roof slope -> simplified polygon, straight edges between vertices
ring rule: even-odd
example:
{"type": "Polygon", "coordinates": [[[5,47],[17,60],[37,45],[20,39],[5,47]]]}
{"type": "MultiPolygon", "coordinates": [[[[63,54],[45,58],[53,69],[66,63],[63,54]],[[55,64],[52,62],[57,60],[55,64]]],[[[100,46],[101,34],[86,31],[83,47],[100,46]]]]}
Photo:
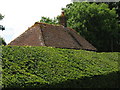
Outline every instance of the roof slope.
{"type": "Polygon", "coordinates": [[[35,23],[32,27],[27,30],[22,34],[14,40],[7,45],[13,45],[24,46],[28,45],[29,46],[49,46],[53,47],[66,48],[84,49],[91,50],[95,50],[97,49],[81,36],[74,30],[70,28],[65,27],[61,25],[59,26],[43,23],[37,23],[39,22],[35,23]]]}

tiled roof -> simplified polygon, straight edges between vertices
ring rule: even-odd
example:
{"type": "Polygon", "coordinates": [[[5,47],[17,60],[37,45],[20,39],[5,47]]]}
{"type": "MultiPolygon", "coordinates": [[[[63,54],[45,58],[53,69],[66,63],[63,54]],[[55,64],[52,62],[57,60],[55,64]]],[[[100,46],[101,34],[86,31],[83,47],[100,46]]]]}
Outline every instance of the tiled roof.
{"type": "Polygon", "coordinates": [[[66,48],[84,49],[91,50],[95,50],[97,49],[93,46],[86,40],[81,36],[74,30],[70,28],[65,27],[61,25],[57,26],[58,25],[53,25],[44,23],[40,23],[38,22],[36,23],[22,34],[14,40],[7,45],[13,45],[24,46],[28,45],[29,46],[49,46],[53,47],[66,48]]]}

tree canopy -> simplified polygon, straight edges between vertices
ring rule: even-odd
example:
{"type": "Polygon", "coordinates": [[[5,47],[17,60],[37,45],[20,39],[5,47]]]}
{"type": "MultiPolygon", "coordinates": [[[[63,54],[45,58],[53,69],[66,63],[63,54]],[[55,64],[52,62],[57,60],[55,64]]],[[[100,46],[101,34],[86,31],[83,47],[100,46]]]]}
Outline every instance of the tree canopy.
{"type": "Polygon", "coordinates": [[[51,24],[58,24],[58,22],[57,18],[52,19],[48,17],[43,17],[45,16],[41,17],[40,23],[41,22],[51,24]]]}
{"type": "MultiPolygon", "coordinates": [[[[0,30],[3,30],[1,31],[5,30],[5,26],[4,28],[1,24],[0,26],[0,30]]],[[[0,12],[0,19],[1,21],[4,17],[0,12]]]]}
{"type": "MultiPolygon", "coordinates": [[[[6,45],[6,43],[4,39],[0,36],[0,45],[6,45]]],[[[1,13],[0,15],[0,19],[1,21],[4,17],[4,15],[3,17],[1,13]]],[[[0,29],[4,29],[5,28],[1,25],[0,24],[0,29]]]]}
{"type": "Polygon", "coordinates": [[[1,21],[4,17],[0,12],[0,19],[1,21]]]}
{"type": "Polygon", "coordinates": [[[0,38],[0,45],[6,45],[6,44],[5,40],[1,37],[0,38]]]}
{"type": "MultiPolygon", "coordinates": [[[[72,28],[74,29],[81,35],[86,39],[93,45],[99,50],[97,51],[119,51],[120,49],[120,24],[118,22],[119,18],[119,12],[118,12],[120,9],[118,9],[120,3],[97,3],[81,2],[74,2],[67,5],[66,4],[66,8],[62,8],[62,9],[67,17],[67,26],[72,28]]],[[[50,19],[49,21],[49,18],[42,18],[41,22],[43,22],[51,24],[57,24],[54,22],[59,22],[59,16],[58,16],[54,19],[50,19]]]]}
{"type": "MultiPolygon", "coordinates": [[[[103,2],[107,4],[108,4],[108,5],[110,9],[115,8],[117,16],[118,23],[120,24],[120,1],[118,2],[103,2]]],[[[97,4],[103,3],[101,2],[97,2],[97,4]]]]}
{"type": "Polygon", "coordinates": [[[107,4],[102,3],[98,5],[99,4],[94,3],[90,4],[91,3],[84,2],[78,3],[80,2],[75,2],[70,4],[68,4],[65,9],[64,7],[63,10],[64,10],[67,17],[67,22],[68,26],[74,29],[83,36],[92,44],[99,50],[97,51],[114,51],[118,50],[118,48],[119,44],[120,44],[118,39],[119,33],[118,34],[119,29],[120,29],[116,18],[117,16],[115,9],[115,8],[110,9],[107,4]]]}

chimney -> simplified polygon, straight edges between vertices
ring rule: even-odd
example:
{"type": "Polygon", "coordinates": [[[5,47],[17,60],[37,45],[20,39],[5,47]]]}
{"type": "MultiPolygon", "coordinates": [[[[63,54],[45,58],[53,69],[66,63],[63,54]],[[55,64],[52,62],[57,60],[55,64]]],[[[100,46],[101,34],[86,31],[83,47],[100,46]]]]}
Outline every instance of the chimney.
{"type": "Polygon", "coordinates": [[[62,26],[67,27],[66,16],[64,15],[64,11],[62,11],[61,15],[59,19],[60,19],[59,23],[61,24],[59,25],[64,25],[62,26]]]}

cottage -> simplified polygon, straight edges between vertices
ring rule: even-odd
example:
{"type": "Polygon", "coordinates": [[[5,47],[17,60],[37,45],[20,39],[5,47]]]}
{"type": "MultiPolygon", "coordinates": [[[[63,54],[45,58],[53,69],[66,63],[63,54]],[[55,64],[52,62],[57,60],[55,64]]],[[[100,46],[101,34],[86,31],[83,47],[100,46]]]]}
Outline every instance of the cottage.
{"type": "Polygon", "coordinates": [[[60,17],[60,24],[62,25],[55,25],[49,24],[38,22],[37,22],[31,27],[18,37],[14,40],[9,43],[8,45],[27,46],[25,45],[30,46],[47,46],[59,48],[65,48],[76,49],[80,49],[96,51],[96,48],[92,45],[80,35],[73,29],[67,27],[66,20],[66,18],[63,11],[60,17]]]}
{"type": "Polygon", "coordinates": [[[27,46],[25,45],[30,46],[47,46],[59,48],[64,48],[79,49],[92,50],[96,51],[96,48],[92,45],[86,40],[81,36],[74,30],[70,28],[66,27],[65,27],[62,25],[53,25],[44,23],[36,22],[36,23],[22,34],[18,37],[9,43],[8,45],[27,46]]]}

